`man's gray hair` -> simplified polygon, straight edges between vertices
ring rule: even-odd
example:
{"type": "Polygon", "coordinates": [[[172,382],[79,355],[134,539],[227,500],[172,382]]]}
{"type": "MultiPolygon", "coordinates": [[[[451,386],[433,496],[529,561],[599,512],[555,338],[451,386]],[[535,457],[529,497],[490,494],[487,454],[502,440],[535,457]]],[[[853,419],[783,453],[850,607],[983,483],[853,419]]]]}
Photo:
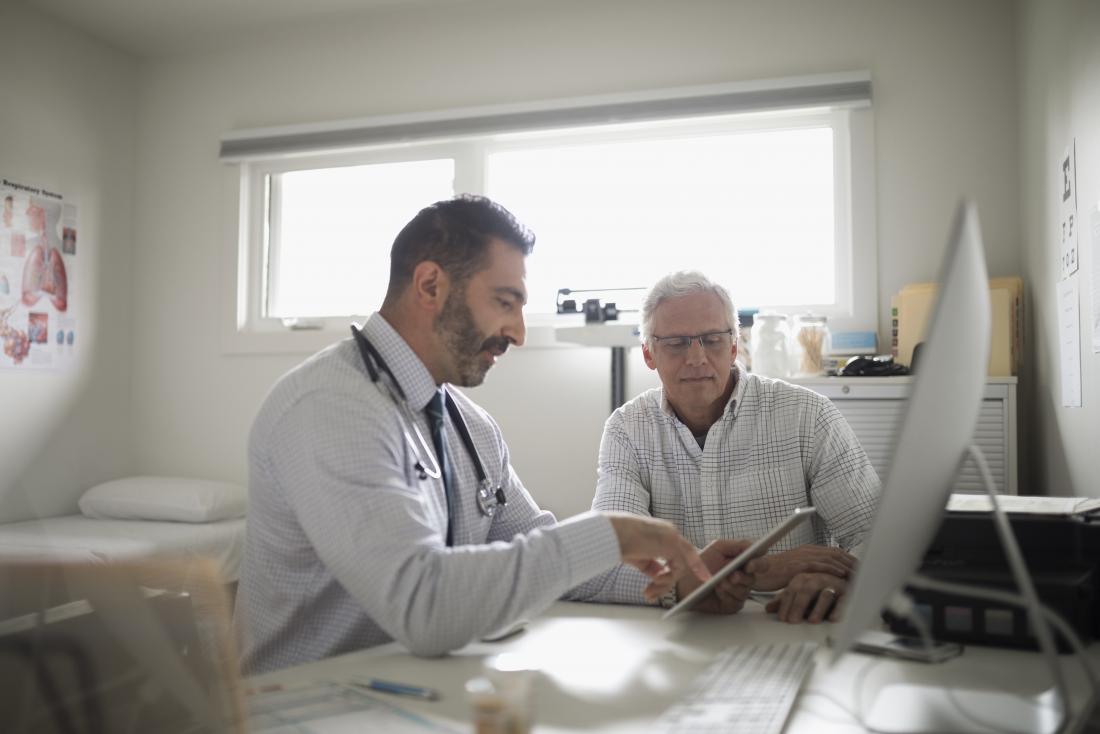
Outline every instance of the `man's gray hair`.
{"type": "Polygon", "coordinates": [[[642,340],[648,343],[653,335],[652,329],[654,314],[657,308],[663,301],[694,294],[710,292],[717,296],[725,309],[727,320],[734,332],[733,336],[735,340],[739,338],[739,324],[736,312],[728,290],[721,285],[712,281],[699,271],[677,271],[662,277],[647,293],[641,308],[641,332],[642,340]]]}

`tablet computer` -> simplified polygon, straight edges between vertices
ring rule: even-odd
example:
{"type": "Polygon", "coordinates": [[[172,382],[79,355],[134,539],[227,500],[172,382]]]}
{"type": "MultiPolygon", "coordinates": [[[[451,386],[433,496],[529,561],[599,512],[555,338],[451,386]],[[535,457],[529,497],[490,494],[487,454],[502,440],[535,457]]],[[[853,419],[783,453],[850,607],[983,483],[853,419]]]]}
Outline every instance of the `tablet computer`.
{"type": "Polygon", "coordinates": [[[814,507],[797,508],[789,517],[766,534],[754,542],[744,551],[730,561],[705,582],[665,613],[662,618],[666,620],[690,608],[714,589],[721,580],[753,559],[763,554],[793,529],[817,513],[814,507]]]}

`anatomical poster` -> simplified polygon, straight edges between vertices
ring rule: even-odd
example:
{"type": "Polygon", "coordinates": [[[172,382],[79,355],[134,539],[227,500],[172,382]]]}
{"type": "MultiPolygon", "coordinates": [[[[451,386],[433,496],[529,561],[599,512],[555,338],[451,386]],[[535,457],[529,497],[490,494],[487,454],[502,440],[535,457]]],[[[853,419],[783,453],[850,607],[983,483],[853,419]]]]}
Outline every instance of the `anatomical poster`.
{"type": "Polygon", "coordinates": [[[0,182],[0,334],[0,369],[12,370],[65,368],[71,361],[80,335],[72,307],[72,288],[76,258],[79,252],[79,235],[76,203],[65,200],[62,195],[44,188],[2,178],[0,182]]]}

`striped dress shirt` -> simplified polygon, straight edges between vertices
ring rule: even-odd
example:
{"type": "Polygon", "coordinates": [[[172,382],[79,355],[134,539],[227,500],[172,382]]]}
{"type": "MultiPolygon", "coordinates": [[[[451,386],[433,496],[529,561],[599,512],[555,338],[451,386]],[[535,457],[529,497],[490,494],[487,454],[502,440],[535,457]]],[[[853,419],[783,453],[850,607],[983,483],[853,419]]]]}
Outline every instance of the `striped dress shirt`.
{"type": "MultiPolygon", "coordinates": [[[[871,523],[879,489],[879,480],[855,435],[834,405],[816,392],[778,380],[747,374],[735,363],[736,387],[722,416],[709,429],[702,449],[688,427],[675,415],[660,387],[645,392],[615,411],[606,423],[599,455],[597,488],[592,509],[623,511],[671,520],[685,537],[699,548],[718,538],[758,538],[788,516],[795,508],[814,505],[819,515],[795,529],[774,547],[772,553],[809,543],[835,545],[849,550],[862,543],[871,523]]],[[[632,567],[620,566],[583,587],[588,600],[643,604],[642,590],[649,581],[632,567]]]]}

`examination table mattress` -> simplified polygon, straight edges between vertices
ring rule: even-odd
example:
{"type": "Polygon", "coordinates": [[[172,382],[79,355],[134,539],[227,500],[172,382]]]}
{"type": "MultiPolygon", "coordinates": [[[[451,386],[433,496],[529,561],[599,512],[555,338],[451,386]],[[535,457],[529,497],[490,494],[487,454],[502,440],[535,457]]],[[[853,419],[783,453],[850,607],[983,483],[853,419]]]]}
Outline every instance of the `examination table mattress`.
{"type": "Polygon", "coordinates": [[[69,515],[0,525],[0,561],[37,562],[79,562],[98,563],[151,560],[159,558],[191,559],[208,558],[216,562],[222,577],[227,583],[238,580],[244,539],[245,520],[241,518],[205,523],[192,523],[137,520],[94,519],[79,515],[69,515]]]}

